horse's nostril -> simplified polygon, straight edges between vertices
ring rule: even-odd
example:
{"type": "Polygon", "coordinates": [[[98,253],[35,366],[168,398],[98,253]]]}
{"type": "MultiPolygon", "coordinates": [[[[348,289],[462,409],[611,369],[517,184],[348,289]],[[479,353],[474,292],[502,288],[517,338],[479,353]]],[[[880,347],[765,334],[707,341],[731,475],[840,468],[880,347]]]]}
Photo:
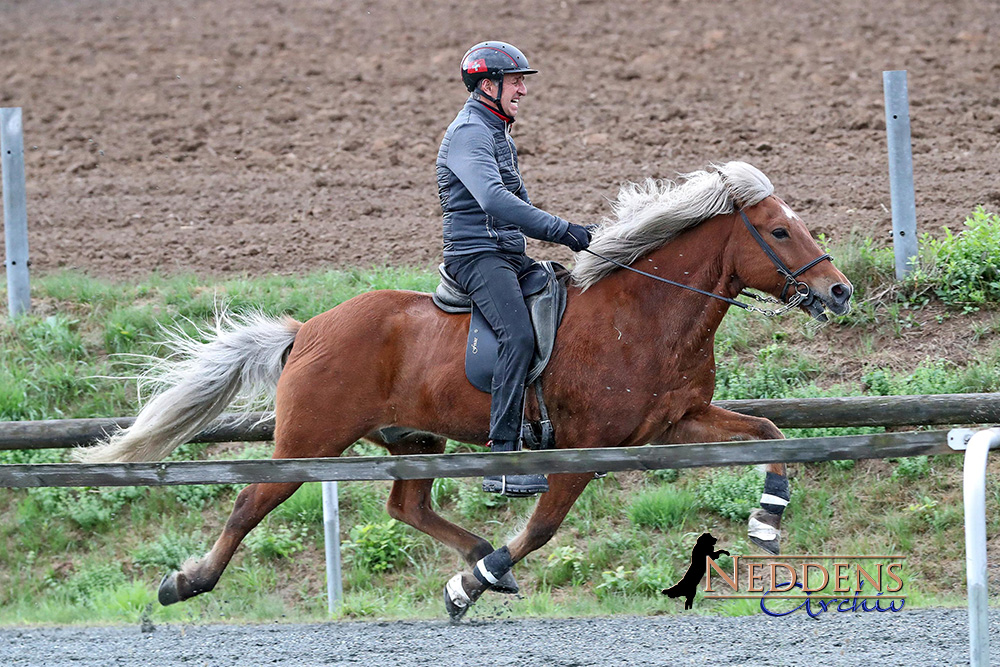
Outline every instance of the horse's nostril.
{"type": "Polygon", "coordinates": [[[844,284],[839,283],[831,286],[831,293],[836,300],[843,301],[849,298],[851,294],[851,290],[844,284]]]}

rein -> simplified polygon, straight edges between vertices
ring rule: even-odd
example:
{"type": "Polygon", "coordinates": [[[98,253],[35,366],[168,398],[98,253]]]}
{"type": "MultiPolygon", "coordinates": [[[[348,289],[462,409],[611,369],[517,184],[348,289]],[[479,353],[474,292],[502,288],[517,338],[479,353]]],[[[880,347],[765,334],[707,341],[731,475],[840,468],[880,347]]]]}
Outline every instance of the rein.
{"type": "Polygon", "coordinates": [[[583,250],[600,259],[637,274],[719,300],[751,312],[759,313],[769,317],[779,316],[799,306],[814,296],[808,284],[798,280],[799,276],[823,261],[828,260],[832,262],[832,257],[826,253],[808,263],[794,272],[789,269],[763,238],[750,222],[744,211],[740,208],[739,213],[745,225],[758,244],[772,262],[779,273],[785,277],[786,282],[779,299],[747,292],[741,292],[741,296],[746,296],[759,302],[777,304],[784,304],[779,308],[772,310],[761,308],[730,298],[661,277],[629,266],[588,249],[583,250]],[[786,301],[787,290],[794,285],[794,294],[786,301]]]}

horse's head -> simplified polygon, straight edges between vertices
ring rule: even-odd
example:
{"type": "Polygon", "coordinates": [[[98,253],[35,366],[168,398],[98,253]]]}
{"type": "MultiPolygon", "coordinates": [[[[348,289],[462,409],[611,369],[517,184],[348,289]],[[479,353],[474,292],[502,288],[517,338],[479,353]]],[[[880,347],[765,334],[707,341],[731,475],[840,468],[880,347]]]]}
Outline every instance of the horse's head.
{"type": "Polygon", "coordinates": [[[800,307],[817,320],[825,321],[825,308],[838,315],[849,313],[853,288],[847,278],[838,270],[812,237],[800,217],[782,200],[772,195],[754,205],[742,209],[735,219],[734,238],[739,240],[736,256],[736,272],[739,279],[749,287],[771,294],[787,302],[798,293],[803,296],[800,307]]]}

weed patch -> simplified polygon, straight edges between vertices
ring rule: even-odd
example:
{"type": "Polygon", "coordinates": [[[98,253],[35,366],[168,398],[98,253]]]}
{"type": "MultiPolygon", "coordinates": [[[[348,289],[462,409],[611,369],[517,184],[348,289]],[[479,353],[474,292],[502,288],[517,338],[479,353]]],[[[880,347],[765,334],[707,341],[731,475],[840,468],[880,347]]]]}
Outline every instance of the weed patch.
{"type": "Polygon", "coordinates": [[[762,474],[754,468],[747,468],[741,473],[725,470],[707,476],[699,482],[696,488],[697,498],[702,507],[732,521],[746,521],[750,513],[757,505],[763,486],[762,474]]]}
{"type": "Polygon", "coordinates": [[[304,549],[302,530],[274,524],[268,521],[260,525],[245,538],[244,543],[248,550],[261,559],[270,560],[288,557],[304,549]]]}
{"type": "Polygon", "coordinates": [[[158,536],[152,543],[142,545],[133,550],[132,561],[136,567],[145,568],[152,568],[159,571],[170,571],[179,569],[188,558],[201,555],[206,549],[205,541],[197,534],[179,534],[173,531],[169,531],[158,536]]]}
{"type": "Polygon", "coordinates": [[[965,221],[965,228],[956,235],[944,227],[944,238],[936,239],[926,234],[920,239],[920,268],[912,273],[903,285],[911,295],[918,295],[930,289],[944,304],[969,312],[1000,302],[1000,271],[997,260],[1000,255],[1000,217],[995,213],[988,213],[981,205],[965,221]]]}
{"type": "Polygon", "coordinates": [[[658,488],[643,492],[635,498],[629,511],[630,520],[636,525],[657,528],[664,531],[679,530],[683,527],[685,521],[693,512],[697,504],[697,500],[694,494],[668,486],[658,488]]]}
{"type": "Polygon", "coordinates": [[[342,543],[342,551],[346,561],[353,565],[374,573],[393,570],[406,561],[412,562],[410,552],[415,542],[403,525],[392,518],[385,522],[354,526],[350,532],[350,540],[342,543]]]}

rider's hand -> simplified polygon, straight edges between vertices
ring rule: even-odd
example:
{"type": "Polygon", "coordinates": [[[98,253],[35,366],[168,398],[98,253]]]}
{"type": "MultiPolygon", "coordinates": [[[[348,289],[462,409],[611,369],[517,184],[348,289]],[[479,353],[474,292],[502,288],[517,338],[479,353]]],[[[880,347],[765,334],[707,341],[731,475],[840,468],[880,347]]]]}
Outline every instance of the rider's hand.
{"type": "Polygon", "coordinates": [[[585,249],[589,246],[591,239],[591,232],[585,227],[571,223],[570,222],[567,231],[561,239],[561,243],[567,246],[575,252],[579,252],[585,249]]]}

